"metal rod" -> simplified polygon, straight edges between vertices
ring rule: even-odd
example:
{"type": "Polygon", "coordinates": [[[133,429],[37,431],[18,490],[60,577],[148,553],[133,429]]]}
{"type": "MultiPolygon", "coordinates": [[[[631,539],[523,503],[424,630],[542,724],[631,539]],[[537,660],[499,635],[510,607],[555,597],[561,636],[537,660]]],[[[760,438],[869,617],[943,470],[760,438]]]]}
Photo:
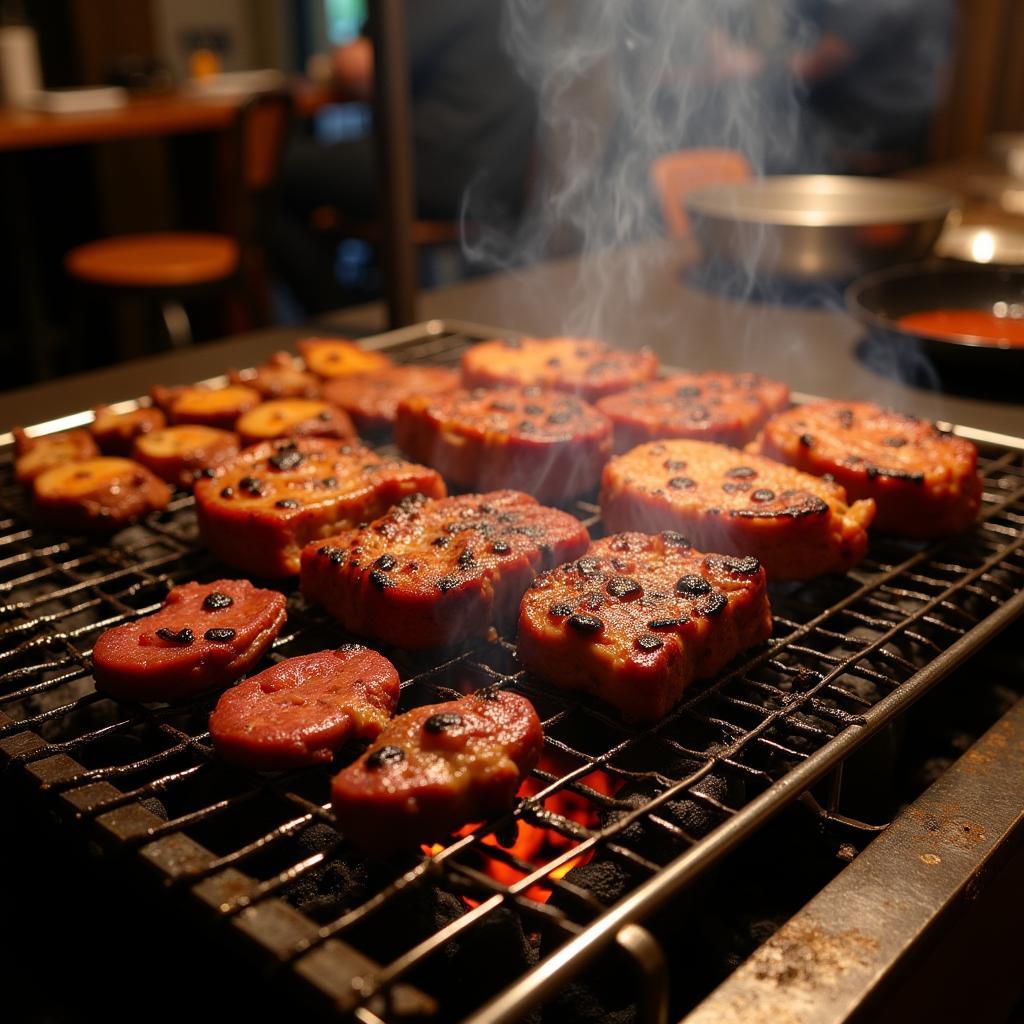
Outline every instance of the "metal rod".
{"type": "Polygon", "coordinates": [[[390,327],[395,328],[410,324],[415,320],[416,288],[416,255],[412,240],[415,187],[412,142],[409,75],[404,0],[371,0],[369,7],[369,30],[374,48],[374,132],[377,146],[380,210],[383,227],[384,286],[390,327]]]}

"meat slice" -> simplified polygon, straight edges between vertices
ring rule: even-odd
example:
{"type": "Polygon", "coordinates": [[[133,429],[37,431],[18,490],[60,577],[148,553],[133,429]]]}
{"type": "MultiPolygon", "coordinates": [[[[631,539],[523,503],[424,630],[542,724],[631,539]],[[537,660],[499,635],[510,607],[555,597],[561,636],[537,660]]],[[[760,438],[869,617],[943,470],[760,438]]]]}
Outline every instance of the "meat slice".
{"type": "Polygon", "coordinates": [[[677,439],[648,443],[610,461],[604,470],[600,502],[607,530],[614,532],[638,531],[652,533],[667,529],[681,533],[702,550],[754,556],[764,565],[770,579],[806,579],[826,573],[846,571],[864,556],[868,540],[866,530],[874,515],[874,501],[868,500],[848,504],[843,487],[757,455],[706,442],[677,439]]]}
{"type": "Polygon", "coordinates": [[[814,475],[830,474],[854,499],[874,499],[877,509],[874,526],[881,530],[922,540],[958,533],[972,525],[979,509],[982,486],[977,470],[977,450],[971,442],[942,432],[928,422],[882,409],[875,404],[823,401],[800,406],[771,418],[751,449],[814,475]]]}
{"type": "Polygon", "coordinates": [[[256,390],[264,400],[284,398],[318,398],[320,393],[320,381],[315,375],[305,370],[303,362],[288,352],[278,350],[264,362],[251,370],[229,370],[230,383],[246,386],[256,390]]]}
{"type": "Polygon", "coordinates": [[[352,643],[339,648],[283,660],[223,693],[210,719],[211,736],[219,753],[227,760],[260,770],[281,770],[330,761],[335,751],[350,739],[374,740],[392,717],[400,696],[399,675],[390,661],[374,651],[352,643]]]}
{"type": "Polygon", "coordinates": [[[446,493],[443,481],[434,470],[397,459],[385,458],[362,446],[324,438],[303,438],[288,442],[269,442],[244,450],[217,479],[200,479],[195,488],[197,516],[202,536],[209,549],[225,563],[255,576],[280,577],[298,574],[301,549],[307,543],[379,516],[404,496],[417,492],[440,498],[446,493]]]}
{"type": "Polygon", "coordinates": [[[171,495],[169,488],[145,467],[129,459],[102,456],[57,466],[36,477],[33,486],[33,515],[36,522],[43,526],[90,531],[113,531],[167,505],[171,495]]]}
{"type": "Polygon", "coordinates": [[[391,366],[391,360],[381,353],[365,349],[354,342],[335,338],[308,338],[298,342],[297,346],[309,371],[323,379],[378,371],[391,366]]]}
{"type": "Polygon", "coordinates": [[[601,341],[569,337],[537,338],[524,337],[519,339],[492,340],[472,346],[462,357],[463,384],[467,387],[527,386],[540,385],[579,395],[590,402],[638,383],[656,378],[658,369],[657,357],[647,349],[632,351],[615,348],[601,341]]]}
{"type": "Polygon", "coordinates": [[[544,737],[536,711],[528,700],[514,693],[486,690],[454,701],[418,707],[394,719],[364,756],[334,777],[332,784],[332,806],[343,835],[369,854],[383,855],[442,838],[468,823],[482,821],[509,810],[516,792],[539,759],[544,737]]]}
{"type": "Polygon", "coordinates": [[[155,407],[143,407],[119,413],[107,406],[99,406],[94,411],[94,419],[89,428],[91,434],[101,450],[104,454],[126,457],[131,456],[135,440],[139,437],[164,427],[166,420],[162,411],[155,407]]]}
{"type": "Polygon", "coordinates": [[[615,451],[622,453],[641,443],[663,438],[689,438],[737,446],[741,446],[751,440],[770,415],[787,407],[790,389],[784,384],[752,373],[707,372],[678,374],[655,382],[644,383],[601,399],[596,407],[613,422],[615,451]]]}
{"type": "Polygon", "coordinates": [[[172,589],[158,612],[107,630],[98,638],[92,654],[96,689],[118,698],[141,701],[173,701],[227,685],[239,678],[265,653],[286,620],[285,597],[276,591],[255,588],[248,580],[223,580],[206,584],[188,583],[172,589]]]}
{"type": "Polygon", "coordinates": [[[532,497],[511,490],[430,501],[418,495],[404,500],[375,522],[308,546],[302,553],[301,589],[306,597],[322,605],[349,630],[406,649],[430,649],[484,637],[492,627],[501,630],[512,623],[522,594],[540,570],[583,553],[589,544],[588,532],[572,515],[539,505],[532,497]]]}
{"type": "Polygon", "coordinates": [[[325,401],[314,399],[289,398],[266,401],[241,416],[236,423],[236,429],[241,437],[243,445],[250,445],[269,440],[309,436],[351,439],[355,437],[355,430],[351,421],[346,413],[325,401]]]}
{"type": "Polygon", "coordinates": [[[15,442],[15,476],[18,483],[28,487],[43,472],[56,467],[93,458],[101,453],[88,430],[78,429],[30,438],[20,427],[13,430],[15,442]]]}
{"type": "Polygon", "coordinates": [[[424,365],[396,365],[371,373],[335,378],[324,385],[324,398],[346,411],[362,434],[382,434],[393,429],[398,403],[404,399],[417,396],[429,396],[451,391],[459,387],[460,379],[455,371],[443,367],[424,365]]]}
{"type": "Polygon", "coordinates": [[[539,575],[523,598],[519,620],[518,648],[521,665],[558,688],[590,693],[616,708],[624,718],[636,722],[655,722],[667,713],[692,681],[711,677],[747,649],[768,640],[773,626],[764,571],[756,558],[705,554],[693,549],[680,534],[667,531],[657,536],[626,532],[598,540],[584,557],[539,575]]]}
{"type": "Polygon", "coordinates": [[[589,404],[560,392],[531,387],[523,389],[457,391],[442,395],[409,397],[399,404],[395,430],[396,441],[407,454],[434,467],[460,488],[480,490],[502,487],[526,491],[541,501],[561,503],[597,487],[603,466],[611,454],[611,427],[609,421],[589,404]]]}
{"type": "Polygon", "coordinates": [[[231,431],[240,416],[257,405],[261,400],[259,392],[252,388],[242,385],[230,385],[219,388],[198,385],[167,388],[159,386],[152,387],[150,394],[153,400],[165,413],[172,424],[198,424],[231,431]]]}
{"type": "Polygon", "coordinates": [[[133,450],[134,458],[168,483],[183,490],[191,490],[196,479],[217,475],[218,470],[237,456],[240,449],[238,435],[232,432],[202,425],[180,424],[153,431],[137,438],[133,450]]]}

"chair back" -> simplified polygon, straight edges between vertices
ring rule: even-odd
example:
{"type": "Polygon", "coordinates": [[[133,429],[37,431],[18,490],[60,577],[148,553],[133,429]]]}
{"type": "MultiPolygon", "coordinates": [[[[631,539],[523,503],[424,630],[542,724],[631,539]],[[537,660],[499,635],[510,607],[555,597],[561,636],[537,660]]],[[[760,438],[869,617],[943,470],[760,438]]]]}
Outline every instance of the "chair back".
{"type": "Polygon", "coordinates": [[[696,188],[709,184],[749,180],[753,175],[750,163],[739,151],[709,148],[684,150],[668,153],[654,160],[650,169],[650,176],[659,198],[665,223],[670,235],[676,238],[688,238],[690,227],[684,205],[685,197],[696,188]]]}
{"type": "Polygon", "coordinates": [[[238,199],[236,233],[242,246],[259,242],[272,205],[275,201],[280,172],[294,117],[294,104],[291,94],[283,90],[253,94],[238,109],[232,137],[234,190],[238,199]]]}

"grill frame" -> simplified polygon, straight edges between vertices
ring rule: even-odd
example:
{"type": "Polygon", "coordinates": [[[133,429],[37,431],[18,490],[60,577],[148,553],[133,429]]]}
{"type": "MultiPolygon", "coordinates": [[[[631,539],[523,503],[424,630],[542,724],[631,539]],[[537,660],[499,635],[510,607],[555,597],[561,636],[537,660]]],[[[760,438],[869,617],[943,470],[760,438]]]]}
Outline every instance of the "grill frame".
{"type": "MultiPolygon", "coordinates": [[[[187,783],[190,774],[172,776],[154,790],[150,784],[125,791],[113,784],[126,772],[91,773],[70,754],[76,747],[57,748],[30,726],[18,724],[0,712],[0,761],[20,762],[27,776],[60,806],[64,814],[90,823],[92,833],[119,847],[129,846],[170,885],[190,889],[198,899],[280,961],[287,962],[335,1006],[364,1020],[384,1019],[430,1008],[430,998],[406,980],[409,968],[488,912],[508,899],[530,920],[553,915],[528,897],[530,885],[579,854],[579,846],[569,849],[508,888],[466,873],[458,855],[478,845],[481,832],[460,838],[412,871],[418,879],[436,870],[461,872],[461,883],[480,896],[482,885],[494,890],[481,903],[384,968],[344,941],[345,927],[322,927],[276,893],[318,865],[317,854],[296,865],[288,878],[281,875],[262,881],[237,869],[260,850],[243,846],[232,858],[219,857],[183,831],[198,820],[165,822],[138,801],[187,783]]],[[[682,889],[796,797],[843,762],[845,758],[1024,610],[1024,560],[1019,564],[1024,527],[1024,440],[955,426],[955,431],[999,453],[989,463],[989,474],[1003,466],[1017,487],[1002,505],[1021,505],[1021,512],[1008,512],[1017,532],[994,522],[1000,513],[989,507],[987,520],[1013,536],[989,569],[979,569],[950,587],[956,595],[993,585],[992,571],[1009,571],[1019,582],[1016,594],[1003,581],[995,585],[1009,592],[1001,603],[985,592],[999,606],[929,660],[858,716],[847,713],[840,730],[741,808],[590,923],[547,921],[548,926],[564,930],[568,941],[467,1019],[477,1022],[513,1020],[550,993],[613,941],[644,954],[638,930],[622,932],[666,905],[682,889]]],[[[421,344],[453,359],[461,349],[448,344],[449,336],[478,340],[508,332],[454,322],[432,321],[366,340],[367,346],[399,354],[421,344]]],[[[756,653],[712,683],[688,693],[671,718],[673,722],[702,701],[712,701],[734,681],[772,659],[779,647],[756,653]]],[[[723,760],[718,752],[712,764],[667,786],[636,814],[647,822],[652,812],[680,795],[694,796],[693,788],[723,760]]],[[[875,591],[894,581],[939,549],[956,545],[956,539],[914,550],[905,561],[860,589],[875,591]]],[[[552,791],[568,786],[594,804],[595,792],[571,780],[585,779],[596,765],[589,760],[566,776],[540,778],[552,791]]],[[[920,620],[930,627],[931,610],[947,600],[939,591],[914,616],[900,618],[892,632],[905,636],[909,625],[920,620]]],[[[83,411],[34,427],[29,433],[48,433],[88,423],[92,414],[83,411]]],[[[814,637],[820,624],[837,614],[836,602],[808,622],[782,619],[783,625],[814,637]]],[[[47,722],[89,707],[84,696],[70,712],[45,710],[29,723],[46,731],[47,722]]],[[[447,699],[451,691],[403,673],[405,688],[434,686],[436,699],[447,699]]],[[[823,715],[830,709],[813,705],[813,695],[828,688],[824,680],[795,700],[823,715]]],[[[80,674],[88,665],[70,637],[57,638],[70,648],[80,674]]],[[[323,806],[296,806],[314,820],[327,820],[323,806]]],[[[582,502],[576,512],[592,527],[596,509],[582,502]]],[[[609,835],[586,835],[581,842],[608,848],[609,835]]],[[[198,750],[193,735],[177,735],[181,749],[198,750]]],[[[121,601],[123,616],[149,610],[121,601]]],[[[533,697],[543,692],[524,681],[516,686],[533,697]]],[[[545,797],[543,792],[515,814],[525,814],[545,797]]],[[[592,709],[585,712],[607,725],[611,717],[592,709]]],[[[510,649],[499,644],[490,653],[505,659],[510,649]]],[[[771,722],[797,713],[783,706],[771,722]]],[[[857,590],[843,599],[852,609],[859,599],[857,590]]],[[[144,569],[152,576],[164,563],[158,560],[144,569]]],[[[188,507],[191,499],[177,499],[175,513],[188,507]]],[[[0,436],[0,446],[9,451],[11,436],[0,436]]],[[[41,693],[57,685],[52,680],[40,682],[41,693]]],[[[625,730],[616,722],[619,731],[645,735],[652,730],[625,730]]],[[[278,780],[270,787],[261,782],[259,792],[280,788],[278,780]]],[[[911,600],[897,592],[887,603],[911,600]]],[[[439,677],[445,680],[455,664],[452,660],[439,677]]],[[[749,729],[740,744],[740,752],[752,738],[749,729]]],[[[945,632],[953,627],[945,620],[937,628],[945,632]]],[[[407,874],[399,879],[404,886],[414,882],[407,874]]],[[[0,710],[11,698],[0,693],[0,710]]],[[[140,404],[133,400],[118,407],[128,409],[140,404]]],[[[193,703],[200,708],[210,702],[207,697],[193,703]]],[[[613,756],[606,754],[602,764],[609,768],[613,756]]],[[[163,535],[168,544],[175,540],[172,531],[163,535]]],[[[168,556],[169,563],[180,562],[180,554],[168,556]]],[[[503,859],[498,849],[488,856],[503,859]]],[[[465,663],[476,654],[460,655],[465,663]]],[[[7,679],[0,660],[0,679],[7,679]]]]}

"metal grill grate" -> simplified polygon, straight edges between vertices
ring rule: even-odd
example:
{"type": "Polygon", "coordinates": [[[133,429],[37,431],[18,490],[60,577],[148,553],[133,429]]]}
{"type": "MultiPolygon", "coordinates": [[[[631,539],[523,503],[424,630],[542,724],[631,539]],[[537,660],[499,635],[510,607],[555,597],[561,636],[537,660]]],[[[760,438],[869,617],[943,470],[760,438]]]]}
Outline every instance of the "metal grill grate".
{"type": "MultiPolygon", "coordinates": [[[[226,766],[214,758],[205,724],[215,696],[169,707],[116,702],[95,692],[89,673],[91,647],[101,630],[158,608],[169,583],[217,578],[218,565],[198,546],[189,496],[104,544],[33,532],[22,493],[13,482],[10,445],[0,459],[0,761],[29,779],[62,813],[113,844],[131,846],[171,884],[189,891],[345,1012],[367,1021],[437,1013],[445,1019],[473,1014],[493,998],[479,1020],[511,1019],[615,937],[620,926],[649,914],[824,773],[1024,608],[1024,446],[980,444],[984,492],[982,514],[972,532],[930,546],[877,538],[863,564],[842,579],[772,586],[774,641],[708,685],[692,688],[672,714],[654,728],[629,728],[603,709],[545,688],[518,672],[508,639],[432,660],[385,649],[403,676],[402,710],[490,685],[510,687],[534,700],[545,727],[546,755],[514,813],[403,862],[366,865],[332,827],[327,769],[268,776],[226,766]],[[466,984],[465,967],[473,945],[498,942],[517,950],[478,984],[466,984]]],[[[457,326],[434,322],[375,340],[400,360],[454,363],[474,335],[457,326]]],[[[337,625],[289,592],[288,622],[272,649],[275,660],[335,645],[347,638],[337,625]]],[[[596,536],[601,532],[597,506],[581,501],[572,508],[596,536]]],[[[85,414],[60,421],[60,429],[88,420],[85,414]]]]}

